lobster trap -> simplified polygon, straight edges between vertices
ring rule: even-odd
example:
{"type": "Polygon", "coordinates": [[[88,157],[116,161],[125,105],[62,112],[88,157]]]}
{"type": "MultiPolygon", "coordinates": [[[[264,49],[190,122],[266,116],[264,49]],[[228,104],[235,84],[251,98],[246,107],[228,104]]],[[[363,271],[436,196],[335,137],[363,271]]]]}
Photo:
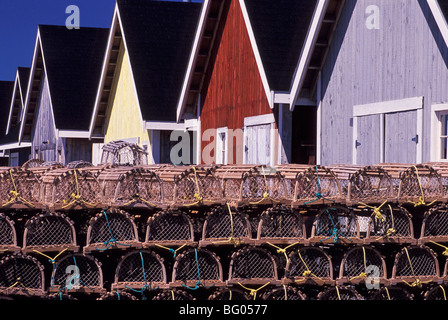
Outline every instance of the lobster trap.
{"type": "Polygon", "coordinates": [[[313,223],[311,234],[311,237],[308,239],[309,243],[324,244],[334,243],[335,244],[358,244],[362,243],[362,239],[360,238],[360,234],[358,220],[354,214],[348,209],[344,207],[335,207],[331,207],[320,209],[313,223]]]}
{"type": "Polygon", "coordinates": [[[278,278],[277,263],[272,255],[266,250],[262,248],[249,246],[241,249],[233,253],[231,259],[229,270],[229,278],[227,282],[230,285],[240,284],[247,285],[263,285],[267,283],[274,285],[281,283],[278,278]]]}
{"type": "Polygon", "coordinates": [[[206,249],[199,249],[193,248],[177,256],[173,269],[172,280],[169,286],[173,288],[180,287],[193,290],[202,287],[208,288],[213,287],[221,287],[225,286],[225,282],[223,280],[223,275],[222,266],[216,254],[206,249]]]}
{"type": "Polygon", "coordinates": [[[250,223],[247,216],[236,209],[233,209],[229,206],[222,206],[214,208],[211,212],[209,212],[203,226],[202,239],[199,243],[199,247],[226,245],[232,245],[236,246],[242,244],[249,244],[253,243],[250,223]]]}
{"type": "Polygon", "coordinates": [[[26,253],[36,251],[45,252],[67,250],[74,251],[78,251],[79,247],[77,244],[76,233],[73,222],[68,217],[61,213],[45,213],[34,216],[26,222],[23,238],[23,246],[22,251],[26,253]]]}
{"type": "Polygon", "coordinates": [[[73,169],[61,168],[49,171],[42,176],[43,189],[42,196],[42,203],[56,210],[83,209],[89,209],[98,207],[102,205],[101,187],[97,179],[97,173],[95,169],[86,168],[78,169],[73,169]]]}
{"type": "Polygon", "coordinates": [[[130,252],[124,256],[122,258],[117,267],[115,274],[115,279],[112,285],[112,290],[128,289],[137,292],[143,292],[148,289],[164,289],[168,288],[166,271],[163,259],[155,253],[149,250],[138,251],[130,252]]]}
{"type": "Polygon", "coordinates": [[[364,298],[353,288],[351,287],[337,286],[335,287],[331,287],[319,293],[317,299],[320,300],[328,301],[349,300],[364,300],[364,298]]]}
{"type": "Polygon", "coordinates": [[[171,301],[178,300],[191,301],[196,300],[192,295],[182,290],[171,290],[169,291],[165,291],[158,294],[153,298],[153,300],[160,301],[171,301]]]}
{"type": "Polygon", "coordinates": [[[414,230],[411,213],[403,207],[395,205],[384,205],[377,208],[370,207],[365,209],[370,215],[366,237],[363,243],[370,244],[368,243],[407,244],[416,244],[417,240],[414,235],[414,230]]]}
{"type": "Polygon", "coordinates": [[[428,290],[424,295],[424,300],[441,301],[446,301],[447,299],[448,288],[446,286],[438,285],[439,286],[435,286],[428,290]]]}
{"type": "Polygon", "coordinates": [[[366,247],[355,247],[349,250],[345,253],[341,263],[339,277],[337,280],[338,285],[348,283],[353,285],[362,283],[368,285],[387,284],[387,269],[384,257],[375,249],[370,247],[366,247]]]}
{"type": "Polygon", "coordinates": [[[225,198],[235,206],[259,205],[272,204],[278,204],[282,203],[287,204],[291,202],[286,183],[284,177],[276,168],[264,166],[242,165],[229,165],[220,167],[216,170],[216,174],[221,183],[225,198]]]}
{"type": "Polygon", "coordinates": [[[12,168],[4,168],[0,169],[0,208],[19,209],[29,209],[38,207],[40,203],[41,180],[32,171],[18,167],[12,168]]]}
{"type": "Polygon", "coordinates": [[[428,210],[425,214],[422,225],[421,236],[419,242],[422,244],[433,241],[436,242],[448,242],[448,207],[445,205],[440,205],[435,207],[428,210]]]}
{"type": "Polygon", "coordinates": [[[302,216],[298,211],[285,207],[276,206],[276,207],[269,208],[261,214],[258,228],[256,244],[268,243],[277,244],[294,244],[298,243],[303,244],[307,243],[306,236],[306,228],[302,216]]]}
{"type": "Polygon", "coordinates": [[[33,257],[17,253],[12,255],[9,255],[0,260],[0,294],[11,295],[43,296],[45,294],[44,269],[42,265],[33,257]]]}
{"type": "Polygon", "coordinates": [[[216,291],[208,297],[208,300],[212,300],[233,301],[240,301],[251,300],[250,295],[245,292],[241,290],[232,288],[224,288],[216,291]]]}
{"type": "Polygon", "coordinates": [[[353,205],[362,203],[367,204],[382,204],[384,201],[393,202],[397,201],[397,193],[392,180],[387,171],[379,167],[367,166],[368,167],[351,165],[352,166],[339,166],[331,167],[332,172],[336,175],[341,186],[342,192],[346,200],[346,205],[353,205]]]}
{"type": "Polygon", "coordinates": [[[291,283],[317,285],[332,285],[336,282],[333,279],[333,266],[331,258],[325,251],[317,247],[304,247],[290,253],[285,270],[285,276],[282,283],[289,284],[291,283]]]}
{"type": "Polygon", "coordinates": [[[90,162],[82,160],[75,160],[77,161],[73,161],[67,164],[66,167],[69,169],[79,169],[89,167],[94,167],[94,165],[90,162]]]}
{"type": "Polygon", "coordinates": [[[187,207],[207,205],[221,205],[225,203],[224,196],[221,185],[215,173],[217,166],[211,166],[199,165],[197,166],[161,166],[156,172],[163,181],[164,186],[165,198],[166,203],[174,208],[179,207],[187,207]]]}
{"type": "Polygon", "coordinates": [[[180,247],[187,246],[193,246],[197,243],[194,240],[194,232],[191,220],[185,213],[177,210],[168,210],[159,212],[150,217],[147,224],[145,241],[143,244],[144,247],[169,247],[176,246],[180,247]]]}
{"type": "Polygon", "coordinates": [[[16,252],[20,251],[20,247],[17,244],[17,235],[16,230],[14,226],[14,221],[12,220],[4,214],[0,212],[0,253],[9,252],[16,252]]]}
{"type": "Polygon", "coordinates": [[[25,169],[33,168],[37,167],[41,167],[44,162],[44,160],[40,159],[33,158],[28,160],[21,166],[21,167],[25,169]]]}
{"type": "Polygon", "coordinates": [[[385,286],[377,290],[373,290],[373,293],[369,296],[369,300],[373,300],[402,301],[409,301],[413,300],[414,296],[414,295],[404,288],[395,286],[391,286],[389,287],[385,286]]]}
{"type": "Polygon", "coordinates": [[[140,165],[148,165],[148,153],[136,144],[120,140],[116,140],[108,143],[103,146],[102,149],[101,164],[120,165],[129,165],[133,166],[140,165]]]}
{"type": "Polygon", "coordinates": [[[443,194],[443,188],[441,178],[437,171],[432,167],[425,165],[415,165],[385,164],[379,165],[388,172],[395,184],[399,181],[397,196],[398,203],[411,203],[416,206],[427,205],[431,205],[432,203],[444,200],[447,196],[443,194]]]}
{"type": "Polygon", "coordinates": [[[424,284],[439,280],[439,265],[436,254],[430,248],[423,246],[408,246],[410,247],[405,247],[396,255],[392,271],[391,283],[394,284],[399,283],[403,283],[411,287],[420,287],[424,284]]]}
{"type": "Polygon", "coordinates": [[[51,285],[48,290],[51,292],[74,293],[97,294],[102,294],[106,292],[103,286],[103,275],[101,265],[96,258],[88,255],[85,255],[78,253],[63,256],[57,261],[54,267],[51,279],[51,285]]]}
{"type": "Polygon", "coordinates": [[[113,207],[129,208],[127,207],[159,208],[164,206],[164,192],[162,182],[157,174],[151,168],[145,167],[128,167],[124,166],[118,167],[115,166],[104,169],[98,176],[98,180],[101,186],[104,202],[113,207]]]}
{"type": "Polygon", "coordinates": [[[102,300],[106,301],[114,300],[118,300],[123,301],[121,300],[133,301],[138,299],[133,295],[129,293],[125,292],[122,292],[117,291],[113,292],[108,292],[104,294],[96,300],[102,300]]]}
{"type": "Polygon", "coordinates": [[[86,246],[83,248],[84,252],[97,251],[103,252],[109,249],[115,249],[140,248],[142,244],[139,242],[137,228],[133,218],[126,212],[122,210],[112,208],[99,213],[90,220],[87,232],[86,246]]]}
{"type": "Polygon", "coordinates": [[[296,287],[283,285],[282,287],[278,288],[274,288],[264,293],[262,297],[262,300],[281,300],[285,301],[289,300],[293,301],[302,300],[307,300],[307,296],[297,288],[296,287]]]}

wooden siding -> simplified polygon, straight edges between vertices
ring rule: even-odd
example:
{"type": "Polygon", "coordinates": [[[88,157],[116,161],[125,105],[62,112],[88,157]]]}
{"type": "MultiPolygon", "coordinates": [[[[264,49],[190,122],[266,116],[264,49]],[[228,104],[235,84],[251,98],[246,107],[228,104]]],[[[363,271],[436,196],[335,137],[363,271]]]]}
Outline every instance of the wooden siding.
{"type": "Polygon", "coordinates": [[[149,144],[149,136],[147,130],[144,129],[137,95],[134,86],[129,57],[122,42],[120,47],[120,51],[115,72],[106,114],[105,139],[105,143],[119,139],[139,138],[139,143],[141,147],[143,143],[149,144]]]}
{"type": "MultiPolygon", "coordinates": [[[[353,146],[353,106],[422,96],[424,97],[423,120],[423,136],[419,138],[423,144],[423,162],[430,160],[430,119],[431,105],[448,102],[448,51],[425,0],[347,0],[333,39],[322,73],[322,164],[351,163],[353,146]],[[379,7],[380,30],[368,30],[365,24],[368,16],[365,11],[369,5],[375,5],[379,7]]],[[[398,136],[408,129],[401,127],[416,126],[411,112],[407,120],[396,116],[385,116],[385,160],[397,161],[402,160],[409,161],[410,155],[403,158],[399,154],[415,153],[415,145],[408,141],[415,134],[407,133],[405,150],[401,148],[387,148],[387,143],[392,143],[391,138],[387,138],[388,134],[398,136]]],[[[377,159],[372,156],[370,159],[373,163],[377,159]]]]}
{"type": "MultiPolygon", "coordinates": [[[[202,135],[205,130],[226,127],[230,129],[242,129],[244,125],[244,118],[254,116],[273,113],[268,103],[249,38],[240,6],[238,0],[227,0],[224,6],[222,18],[220,23],[211,57],[210,66],[206,75],[204,84],[201,94],[202,99],[201,112],[201,129],[202,135]]],[[[234,163],[236,158],[236,147],[234,143],[233,149],[234,163]]],[[[202,143],[202,148],[208,145],[206,141],[202,143]]],[[[241,154],[244,150],[238,150],[241,154]]]]}
{"type": "Polygon", "coordinates": [[[33,125],[32,146],[32,158],[39,158],[45,161],[60,161],[57,158],[57,145],[56,132],[50,98],[50,95],[47,76],[44,73],[37,106],[37,115],[33,125]]]}
{"type": "Polygon", "coordinates": [[[85,161],[92,162],[92,152],[93,142],[86,139],[64,138],[62,140],[64,152],[63,157],[63,163],[69,163],[73,161],[83,160],[85,161]]]}

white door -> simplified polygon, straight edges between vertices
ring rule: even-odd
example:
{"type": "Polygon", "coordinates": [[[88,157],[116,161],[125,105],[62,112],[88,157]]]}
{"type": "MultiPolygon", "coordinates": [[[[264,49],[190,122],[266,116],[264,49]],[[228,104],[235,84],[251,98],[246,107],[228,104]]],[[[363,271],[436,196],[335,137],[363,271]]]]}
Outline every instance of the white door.
{"type": "Polygon", "coordinates": [[[246,164],[263,165],[272,165],[271,156],[271,136],[272,124],[259,124],[261,125],[245,126],[245,154],[246,164]]]}

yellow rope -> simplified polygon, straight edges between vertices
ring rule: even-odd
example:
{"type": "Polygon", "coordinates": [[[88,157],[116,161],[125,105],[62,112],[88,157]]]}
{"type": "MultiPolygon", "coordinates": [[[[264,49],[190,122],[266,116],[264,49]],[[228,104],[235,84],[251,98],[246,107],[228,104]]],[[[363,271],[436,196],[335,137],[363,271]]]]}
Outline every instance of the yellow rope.
{"type": "Polygon", "coordinates": [[[417,177],[417,179],[422,196],[420,197],[418,202],[408,202],[414,204],[414,207],[425,206],[430,206],[439,200],[437,200],[437,199],[432,202],[428,204],[425,201],[425,197],[423,188],[421,184],[421,183],[417,166],[413,165],[413,167],[415,170],[417,177]]]}
{"type": "Polygon", "coordinates": [[[299,257],[307,270],[303,272],[303,279],[294,281],[297,283],[304,281],[306,281],[308,278],[313,277],[318,279],[321,281],[323,281],[324,280],[320,278],[311,272],[311,271],[303,258],[300,253],[300,250],[298,250],[298,253],[299,257]]]}
{"type": "Polygon", "coordinates": [[[448,247],[440,244],[433,241],[428,241],[430,242],[441,247],[445,249],[445,251],[441,254],[443,255],[447,257],[448,257],[448,247]]]}
{"type": "Polygon", "coordinates": [[[367,274],[366,256],[366,254],[365,249],[366,248],[362,247],[363,253],[364,272],[361,272],[360,275],[354,277],[348,280],[351,281],[358,278],[367,278],[368,275],[367,274]]]}
{"type": "Polygon", "coordinates": [[[174,292],[172,289],[171,292],[172,299],[174,302],[175,298],[174,292]]]}
{"type": "Polygon", "coordinates": [[[339,300],[342,300],[340,295],[339,288],[336,286],[335,285],[336,292],[339,300]]]}
{"type": "Polygon", "coordinates": [[[54,258],[52,258],[49,256],[37,250],[34,250],[32,251],[42,255],[43,256],[49,259],[50,261],[50,262],[54,264],[56,259],[64,252],[69,249],[67,248],[64,249],[57,254],[54,258]]]}
{"type": "Polygon", "coordinates": [[[167,250],[174,253],[174,255],[176,255],[178,251],[185,247],[186,245],[187,247],[187,244],[183,244],[183,245],[176,249],[174,249],[158,244],[153,244],[156,246],[167,250]]]}
{"type": "Polygon", "coordinates": [[[11,189],[10,194],[12,194],[12,198],[9,201],[2,205],[2,207],[6,206],[14,202],[18,199],[32,207],[34,207],[35,206],[22,197],[20,195],[18,191],[12,174],[12,170],[10,168],[9,173],[14,190],[12,190],[11,189]]]}
{"type": "Polygon", "coordinates": [[[384,287],[387,295],[388,300],[390,301],[391,299],[388,288],[386,287],[384,287]]]}
{"type": "Polygon", "coordinates": [[[445,289],[444,290],[443,286],[439,285],[439,286],[441,289],[443,293],[444,298],[445,302],[447,299],[445,289]]]}
{"type": "Polygon", "coordinates": [[[212,242],[213,244],[222,243],[233,243],[235,248],[237,245],[239,245],[240,241],[234,237],[234,227],[233,218],[233,214],[230,207],[229,203],[226,203],[229,213],[230,217],[231,229],[231,235],[228,240],[227,240],[212,242]]]}
{"type": "Polygon", "coordinates": [[[386,231],[386,235],[383,236],[376,239],[375,241],[378,241],[384,238],[386,238],[396,233],[395,224],[394,226],[394,221],[393,210],[390,204],[388,206],[390,211],[391,217],[392,227],[386,231]]]}
{"type": "Polygon", "coordinates": [[[415,279],[415,281],[411,283],[406,282],[408,281],[402,280],[405,284],[406,284],[411,287],[416,287],[421,288],[422,284],[432,282],[430,281],[422,282],[422,281],[416,278],[412,264],[407,248],[405,247],[404,249],[406,253],[411,270],[412,274],[415,279]]]}
{"type": "Polygon", "coordinates": [[[147,204],[152,207],[157,207],[157,205],[150,202],[144,199],[139,195],[137,194],[135,198],[132,200],[124,204],[123,205],[123,206],[127,206],[135,202],[140,201],[147,204]]]}
{"type": "Polygon", "coordinates": [[[283,300],[287,301],[288,299],[286,285],[283,284],[284,293],[284,297],[285,299],[283,300]]]}
{"type": "Polygon", "coordinates": [[[280,253],[284,254],[287,264],[289,261],[289,259],[286,253],[287,249],[294,246],[298,244],[300,244],[300,242],[297,242],[287,246],[288,247],[282,248],[280,248],[280,247],[269,242],[265,242],[268,244],[277,249],[277,253],[280,253]]]}
{"type": "MultiPolygon", "coordinates": [[[[64,209],[71,206],[79,201],[89,206],[95,207],[97,205],[88,202],[83,199],[82,198],[79,191],[79,186],[77,174],[77,170],[74,170],[75,183],[76,189],[76,193],[72,193],[70,197],[74,200],[61,207],[64,209]]],[[[64,200],[62,201],[65,203],[68,201],[64,200]]]]}
{"type": "Polygon", "coordinates": [[[254,289],[248,288],[243,285],[239,282],[238,283],[239,285],[245,289],[249,291],[250,296],[254,297],[253,298],[253,300],[257,300],[256,299],[257,292],[265,287],[271,283],[269,282],[267,283],[257,289],[254,289]]]}
{"type": "Polygon", "coordinates": [[[18,277],[16,282],[7,288],[6,288],[2,290],[0,290],[0,293],[8,290],[18,285],[20,285],[32,294],[34,294],[34,291],[32,289],[28,288],[20,282],[21,277],[18,277]]]}
{"type": "Polygon", "coordinates": [[[361,205],[361,208],[365,208],[366,207],[372,209],[377,219],[383,221],[385,220],[384,216],[382,215],[380,211],[383,206],[387,203],[387,200],[386,200],[378,207],[368,205],[361,202],[358,203],[361,205]]]}
{"type": "Polygon", "coordinates": [[[269,196],[269,194],[268,190],[269,190],[265,171],[266,166],[262,166],[263,169],[262,172],[264,178],[265,186],[265,191],[261,200],[254,202],[249,202],[249,204],[254,205],[260,204],[262,202],[267,199],[271,200],[271,201],[279,203],[280,201],[277,200],[269,196]]]}
{"type": "Polygon", "coordinates": [[[208,202],[213,203],[216,201],[208,200],[204,199],[202,195],[200,190],[199,183],[197,175],[197,171],[195,166],[192,166],[192,167],[194,174],[195,181],[196,187],[196,191],[194,195],[194,197],[197,201],[193,203],[189,204],[187,204],[183,205],[187,207],[189,206],[193,206],[198,204],[201,202],[208,202]]]}

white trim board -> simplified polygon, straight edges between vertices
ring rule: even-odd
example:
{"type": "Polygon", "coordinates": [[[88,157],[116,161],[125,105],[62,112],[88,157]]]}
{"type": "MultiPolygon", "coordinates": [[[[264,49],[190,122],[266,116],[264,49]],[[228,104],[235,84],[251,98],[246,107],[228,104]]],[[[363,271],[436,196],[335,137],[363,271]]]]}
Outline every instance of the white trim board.
{"type": "Polygon", "coordinates": [[[423,97],[416,97],[412,98],[404,99],[400,100],[386,101],[376,103],[360,105],[355,105],[353,108],[353,117],[358,117],[363,116],[374,115],[407,111],[422,109],[423,107],[423,97]]]}
{"type": "Polygon", "coordinates": [[[180,131],[180,130],[184,131],[186,127],[185,128],[185,123],[168,122],[154,121],[145,121],[144,124],[144,128],[147,130],[164,130],[171,131],[176,130],[180,131]]]}
{"type": "Polygon", "coordinates": [[[427,0],[428,5],[432,13],[441,33],[444,40],[447,46],[448,46],[448,25],[443,15],[440,7],[437,0],[427,0]]]}
{"type": "Polygon", "coordinates": [[[431,106],[431,129],[430,152],[430,161],[435,162],[447,162],[447,160],[440,160],[440,151],[439,134],[441,130],[440,122],[438,118],[438,112],[448,112],[448,103],[446,104],[436,104],[431,106]]]}
{"type": "Polygon", "coordinates": [[[275,118],[273,114],[272,113],[270,114],[261,115],[257,116],[249,117],[244,118],[244,126],[253,126],[257,125],[266,124],[275,123],[275,118]]]}

